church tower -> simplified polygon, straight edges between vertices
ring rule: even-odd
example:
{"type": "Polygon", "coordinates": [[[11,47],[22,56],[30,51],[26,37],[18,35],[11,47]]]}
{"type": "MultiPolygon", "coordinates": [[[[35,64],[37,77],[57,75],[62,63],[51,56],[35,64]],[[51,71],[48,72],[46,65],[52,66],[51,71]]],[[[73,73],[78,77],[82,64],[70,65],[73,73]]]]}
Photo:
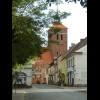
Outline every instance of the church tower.
{"type": "Polygon", "coordinates": [[[68,45],[67,44],[67,29],[69,29],[62,24],[56,24],[54,23],[52,27],[48,30],[48,46],[50,49],[51,53],[53,57],[53,59],[54,59],[66,52],[67,50],[68,45]],[[59,29],[59,33],[58,31],[59,29]]]}

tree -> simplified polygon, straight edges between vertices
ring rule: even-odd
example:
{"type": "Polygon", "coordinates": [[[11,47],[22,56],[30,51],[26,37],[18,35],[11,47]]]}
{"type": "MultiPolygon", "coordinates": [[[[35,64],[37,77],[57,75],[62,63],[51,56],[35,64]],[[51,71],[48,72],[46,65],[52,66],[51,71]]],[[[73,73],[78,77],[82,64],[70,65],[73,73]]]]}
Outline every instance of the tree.
{"type": "Polygon", "coordinates": [[[87,6],[87,0],[47,0],[45,1],[50,3],[50,5],[49,3],[50,7],[52,2],[59,2],[57,1],[62,2],[64,1],[69,3],[72,2],[78,3],[76,2],[79,1],[81,6],[84,8],[88,7],[87,6]]]}
{"type": "Polygon", "coordinates": [[[12,3],[12,64],[13,68],[14,68],[16,64],[20,64],[24,65],[27,61],[33,57],[38,56],[42,53],[42,44],[43,44],[45,40],[40,37],[41,34],[45,34],[44,33],[43,31],[44,27],[48,27],[53,21],[58,20],[58,18],[60,18],[59,23],[61,19],[66,17],[68,15],[64,12],[65,13],[59,13],[59,15],[60,16],[56,17],[57,15],[55,11],[50,17],[50,13],[51,11],[47,14],[44,13],[44,10],[47,9],[48,3],[44,2],[44,0],[18,0],[20,1],[13,0],[12,3]]]}
{"type": "MultiPolygon", "coordinates": [[[[14,68],[16,64],[22,64],[22,65],[24,64],[30,59],[35,56],[39,56],[37,55],[41,54],[42,50],[41,47],[42,49],[42,45],[44,42],[45,41],[41,39],[39,34],[36,33],[38,33],[38,29],[39,31],[43,25],[44,24],[40,21],[35,20],[29,16],[27,16],[23,14],[22,14],[23,12],[20,13],[18,10],[20,7],[20,12],[22,7],[26,8],[24,7],[30,3],[29,0],[23,0],[17,1],[13,0],[12,3],[13,3],[12,10],[12,67],[14,68]]],[[[40,16],[41,18],[42,14],[41,12],[40,12],[38,7],[35,7],[34,10],[35,14],[36,17],[35,18],[38,16],[38,17],[40,16]],[[37,11],[35,11],[36,10],[37,8],[37,11]]],[[[32,1],[35,2],[35,0],[32,1]]]]}
{"type": "Polygon", "coordinates": [[[84,8],[88,7],[87,6],[87,0],[64,0],[67,2],[73,2],[77,3],[77,1],[79,1],[81,6],[84,8]]]}

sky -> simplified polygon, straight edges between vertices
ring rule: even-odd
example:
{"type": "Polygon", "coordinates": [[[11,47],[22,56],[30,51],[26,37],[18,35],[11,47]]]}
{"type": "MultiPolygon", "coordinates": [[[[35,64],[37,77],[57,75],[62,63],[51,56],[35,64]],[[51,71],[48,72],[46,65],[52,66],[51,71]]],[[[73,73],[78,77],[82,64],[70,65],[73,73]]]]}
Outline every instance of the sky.
{"type": "MultiPolygon", "coordinates": [[[[79,40],[82,39],[86,37],[87,37],[87,14],[86,10],[87,12],[86,8],[83,8],[79,3],[75,4],[76,3],[71,3],[67,4],[69,3],[65,3],[60,5],[59,4],[58,9],[61,11],[68,12],[72,13],[71,14],[71,15],[65,19],[62,20],[62,24],[66,26],[68,29],[68,49],[70,45],[71,47],[71,43],[75,43],[75,44],[81,41],[79,40]]],[[[57,7],[54,5],[53,5],[48,9],[57,9],[57,7]]]]}

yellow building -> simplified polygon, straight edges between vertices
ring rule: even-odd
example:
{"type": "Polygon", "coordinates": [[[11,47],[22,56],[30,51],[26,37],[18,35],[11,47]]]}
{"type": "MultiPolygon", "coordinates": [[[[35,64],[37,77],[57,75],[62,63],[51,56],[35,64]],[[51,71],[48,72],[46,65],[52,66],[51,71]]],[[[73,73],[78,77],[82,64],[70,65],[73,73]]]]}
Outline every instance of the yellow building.
{"type": "Polygon", "coordinates": [[[60,75],[60,78],[63,78],[61,80],[65,82],[63,83],[67,85],[68,84],[67,77],[67,66],[66,68],[67,64],[66,59],[63,59],[62,61],[62,56],[58,57],[58,71],[60,75]]]}
{"type": "Polygon", "coordinates": [[[68,84],[67,71],[67,64],[66,59],[65,59],[61,61],[62,69],[62,73],[64,73],[65,79],[65,84],[67,85],[68,84]]]}

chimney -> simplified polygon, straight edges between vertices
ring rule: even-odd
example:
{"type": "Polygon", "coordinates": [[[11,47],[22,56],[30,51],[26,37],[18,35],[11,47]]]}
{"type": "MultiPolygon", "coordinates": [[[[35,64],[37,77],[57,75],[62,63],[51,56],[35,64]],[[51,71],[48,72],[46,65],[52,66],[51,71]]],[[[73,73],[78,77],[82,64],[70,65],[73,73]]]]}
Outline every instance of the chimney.
{"type": "Polygon", "coordinates": [[[68,48],[71,49],[71,46],[68,48]]]}
{"type": "Polygon", "coordinates": [[[80,39],[80,42],[84,40],[85,39],[80,39]]]}
{"type": "Polygon", "coordinates": [[[71,43],[71,47],[75,46],[75,43],[71,43]]]}

